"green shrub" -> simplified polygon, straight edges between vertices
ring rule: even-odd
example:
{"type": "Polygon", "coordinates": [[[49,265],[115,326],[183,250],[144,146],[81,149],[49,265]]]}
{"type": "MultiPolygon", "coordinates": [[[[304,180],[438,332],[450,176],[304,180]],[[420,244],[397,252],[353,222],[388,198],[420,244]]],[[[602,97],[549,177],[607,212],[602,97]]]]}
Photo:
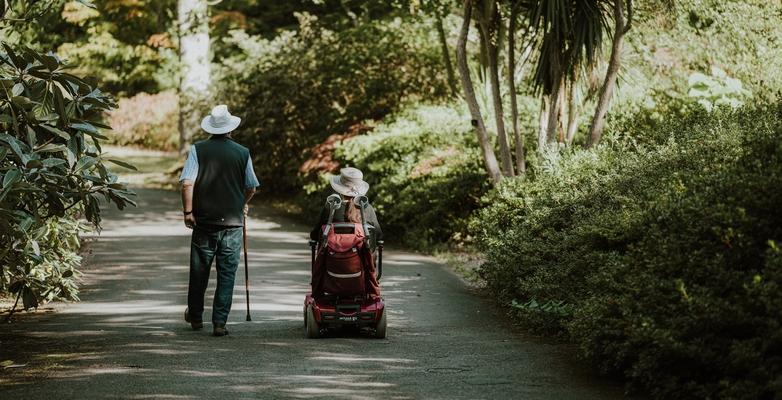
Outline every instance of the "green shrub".
{"type": "MultiPolygon", "coordinates": [[[[489,188],[467,111],[444,106],[416,106],[401,112],[375,128],[372,132],[345,140],[336,148],[334,156],[341,166],[352,166],[361,169],[371,186],[369,197],[380,215],[383,228],[388,239],[420,248],[454,239],[463,239],[466,233],[466,219],[477,206],[481,197],[489,188]]],[[[311,209],[320,210],[328,185],[325,178],[308,187],[312,198],[311,209]]]]}
{"type": "Polygon", "coordinates": [[[276,192],[295,191],[301,187],[297,171],[308,155],[308,149],[322,142],[331,134],[344,132],[352,125],[367,120],[377,120],[394,111],[410,96],[436,98],[445,94],[447,86],[441,72],[440,54],[433,35],[421,25],[401,22],[401,20],[368,22],[332,30],[324,28],[310,15],[300,14],[300,30],[281,33],[271,41],[236,31],[226,40],[228,45],[236,47],[236,56],[223,61],[220,82],[223,88],[221,96],[244,121],[237,134],[240,141],[250,147],[256,160],[256,171],[266,187],[276,192]]]}
{"type": "Polygon", "coordinates": [[[155,94],[140,93],[132,97],[120,99],[118,103],[118,108],[109,113],[109,123],[114,129],[107,134],[110,144],[138,146],[152,149],[173,151],[177,149],[179,141],[178,125],[178,96],[175,91],[165,91],[155,94]]]}
{"type": "Polygon", "coordinates": [[[54,54],[42,54],[25,47],[13,48],[4,43],[0,55],[0,184],[0,293],[10,292],[23,301],[24,309],[54,298],[76,299],[75,268],[80,262],[76,254],[79,225],[76,220],[82,217],[98,228],[100,221],[100,198],[121,208],[134,202],[128,197],[132,194],[105,166],[106,161],[126,166],[124,162],[106,158],[101,154],[100,141],[105,139],[98,130],[104,113],[114,107],[113,98],[70,72],[67,66],[54,54]]]}
{"type": "Polygon", "coordinates": [[[782,191],[782,108],[763,110],[722,110],[711,114],[697,113],[682,121],[665,123],[649,135],[669,138],[661,145],[638,146],[628,140],[606,144],[595,152],[576,151],[563,157],[548,172],[541,172],[531,182],[509,181],[485,198],[489,206],[479,211],[471,224],[488,259],[481,271],[489,286],[503,301],[515,302],[519,317],[535,326],[565,331],[603,371],[623,374],[633,383],[650,389],[655,398],[722,398],[771,399],[782,395],[782,299],[778,242],[782,242],[782,191]]]}

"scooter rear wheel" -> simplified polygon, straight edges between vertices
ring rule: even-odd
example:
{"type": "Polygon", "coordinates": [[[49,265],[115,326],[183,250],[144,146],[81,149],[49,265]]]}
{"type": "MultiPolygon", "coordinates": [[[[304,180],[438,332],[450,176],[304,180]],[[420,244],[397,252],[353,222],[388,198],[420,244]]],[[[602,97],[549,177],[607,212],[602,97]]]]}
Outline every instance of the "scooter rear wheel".
{"type": "Polygon", "coordinates": [[[320,327],[315,319],[313,311],[312,306],[308,306],[306,312],[305,322],[305,326],[306,334],[307,338],[320,338],[320,327]]]}
{"type": "Polygon", "coordinates": [[[386,311],[388,310],[384,309],[382,314],[376,326],[374,337],[380,339],[386,338],[387,326],[386,311]]]}

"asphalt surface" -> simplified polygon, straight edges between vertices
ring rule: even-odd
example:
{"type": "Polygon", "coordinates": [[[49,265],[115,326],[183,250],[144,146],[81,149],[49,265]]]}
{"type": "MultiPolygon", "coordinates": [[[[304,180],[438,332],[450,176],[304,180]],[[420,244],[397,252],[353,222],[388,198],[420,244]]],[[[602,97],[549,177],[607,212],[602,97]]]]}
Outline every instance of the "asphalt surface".
{"type": "MultiPolygon", "coordinates": [[[[268,210],[255,208],[248,224],[252,321],[246,323],[243,270],[239,270],[227,338],[212,337],[209,322],[203,331],[194,331],[181,319],[186,303],[190,231],[182,225],[178,193],[158,190],[139,190],[139,207],[122,212],[107,210],[101,235],[91,246],[80,303],[57,305],[55,311],[0,325],[0,361],[11,359],[20,367],[0,369],[0,399],[292,399],[311,398],[360,399],[623,399],[623,385],[597,377],[585,364],[576,360],[572,350],[551,340],[532,337],[511,326],[493,304],[466,286],[457,276],[430,258],[387,249],[381,283],[388,308],[388,339],[381,340],[349,335],[315,340],[304,338],[302,305],[309,278],[309,252],[305,227],[287,220],[268,210]]],[[[205,318],[209,319],[214,272],[207,293],[205,318]]]]}

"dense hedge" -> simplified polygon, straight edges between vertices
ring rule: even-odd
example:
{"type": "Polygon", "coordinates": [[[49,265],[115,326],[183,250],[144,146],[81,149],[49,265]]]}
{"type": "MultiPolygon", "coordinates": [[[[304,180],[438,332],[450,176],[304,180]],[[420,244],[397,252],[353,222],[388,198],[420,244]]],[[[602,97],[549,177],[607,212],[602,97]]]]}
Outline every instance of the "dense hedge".
{"type": "Polygon", "coordinates": [[[488,206],[478,212],[471,225],[488,260],[481,270],[491,290],[510,304],[523,320],[541,328],[559,329],[580,344],[582,351],[605,371],[623,374],[632,382],[650,389],[656,398],[726,398],[769,399],[782,397],[782,207],[782,108],[696,114],[683,121],[665,123],[649,136],[668,139],[662,144],[640,147],[624,140],[609,144],[594,152],[577,151],[566,155],[548,172],[540,172],[532,181],[509,180],[486,198],[488,206]]]}
{"type": "MultiPolygon", "coordinates": [[[[480,159],[477,143],[466,111],[442,106],[417,106],[399,113],[390,121],[377,126],[372,132],[345,140],[337,146],[334,157],[343,166],[353,166],[362,170],[371,186],[369,197],[382,218],[383,229],[389,240],[420,248],[445,242],[452,238],[461,239],[466,233],[466,219],[479,204],[481,197],[489,187],[480,159]]],[[[325,197],[321,189],[328,191],[325,175],[323,180],[309,188],[313,193],[311,209],[319,210],[325,197]]]]}
{"type": "Polygon", "coordinates": [[[235,56],[222,62],[220,83],[223,87],[223,97],[234,113],[245,118],[237,134],[240,141],[251,148],[255,161],[256,171],[264,185],[276,193],[293,192],[300,189],[302,181],[297,179],[299,168],[309,155],[308,149],[320,143],[332,134],[346,132],[350,126],[366,120],[377,120],[398,109],[404,100],[414,98],[437,98],[445,95],[447,87],[436,41],[424,25],[397,20],[368,22],[332,30],[322,27],[312,15],[299,15],[301,25],[298,31],[284,32],[271,41],[237,31],[225,42],[236,47],[235,56]]]}

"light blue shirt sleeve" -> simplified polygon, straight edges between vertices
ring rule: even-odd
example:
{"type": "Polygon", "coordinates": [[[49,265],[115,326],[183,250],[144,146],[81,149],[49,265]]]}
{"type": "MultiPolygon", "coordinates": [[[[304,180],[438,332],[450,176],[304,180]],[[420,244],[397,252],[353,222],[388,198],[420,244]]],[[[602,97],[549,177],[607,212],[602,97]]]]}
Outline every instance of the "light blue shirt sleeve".
{"type": "Polygon", "coordinates": [[[249,157],[246,165],[245,178],[245,188],[248,189],[259,187],[260,185],[253,168],[252,161],[251,157],[249,157]]]}
{"type": "Polygon", "coordinates": [[[197,177],[198,173],[199,166],[195,146],[192,144],[189,153],[184,165],[179,181],[182,182],[185,180],[195,181],[197,177]]]}

